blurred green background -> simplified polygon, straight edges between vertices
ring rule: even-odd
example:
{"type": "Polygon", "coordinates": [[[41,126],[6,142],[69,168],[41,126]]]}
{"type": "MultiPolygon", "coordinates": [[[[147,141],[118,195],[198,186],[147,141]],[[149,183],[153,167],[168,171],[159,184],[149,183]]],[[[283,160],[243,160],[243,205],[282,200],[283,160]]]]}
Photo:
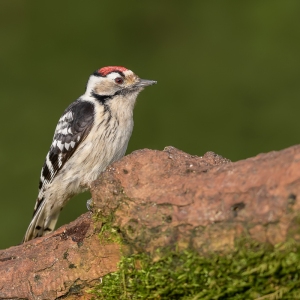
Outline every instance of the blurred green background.
{"type": "MultiPolygon", "coordinates": [[[[234,161],[257,155],[259,153],[282,149],[300,142],[299,114],[300,110],[300,1],[201,1],[197,0],[183,1],[94,1],[22,1],[10,0],[0,2],[0,84],[1,137],[0,158],[1,176],[0,249],[18,244],[21,240],[30,221],[37,193],[40,170],[51,142],[56,123],[65,108],[83,93],[88,76],[97,68],[108,65],[122,65],[132,70],[142,78],[158,80],[158,84],[145,90],[139,97],[135,110],[135,127],[127,153],[143,148],[162,150],[168,144],[200,157],[209,149],[234,161]]],[[[58,226],[69,222],[86,211],[85,202],[89,197],[87,193],[73,199],[62,212],[58,226]]]]}

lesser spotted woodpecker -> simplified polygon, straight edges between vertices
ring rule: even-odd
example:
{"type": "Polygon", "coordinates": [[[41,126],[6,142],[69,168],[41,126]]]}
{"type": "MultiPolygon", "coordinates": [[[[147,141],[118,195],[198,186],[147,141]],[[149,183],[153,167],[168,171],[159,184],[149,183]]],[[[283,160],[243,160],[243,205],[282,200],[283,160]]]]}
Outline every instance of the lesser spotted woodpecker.
{"type": "Polygon", "coordinates": [[[156,81],[141,79],[130,70],[119,66],[108,66],[95,71],[89,78],[85,93],[69,106],[58,121],[51,146],[46,158],[41,172],[38,197],[34,209],[33,217],[24,237],[24,242],[44,235],[54,230],[60,212],[68,200],[73,196],[88,189],[90,185],[108,165],[124,156],[133,128],[133,109],[138,95],[146,86],[153,85],[156,81]]]}

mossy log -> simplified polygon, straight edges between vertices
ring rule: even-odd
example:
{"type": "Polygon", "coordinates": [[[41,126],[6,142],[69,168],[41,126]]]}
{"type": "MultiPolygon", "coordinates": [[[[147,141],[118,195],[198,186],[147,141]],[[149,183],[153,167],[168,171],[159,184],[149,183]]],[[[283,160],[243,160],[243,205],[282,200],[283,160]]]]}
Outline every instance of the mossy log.
{"type": "Polygon", "coordinates": [[[55,299],[62,297],[69,299],[75,298],[132,299],[133,295],[153,299],[273,299],[279,299],[299,293],[300,255],[300,146],[295,146],[282,151],[261,154],[253,158],[233,163],[211,152],[206,153],[203,157],[193,156],[168,146],[164,151],[144,150],[136,151],[110,166],[92,185],[93,213],[88,212],[73,222],[44,237],[36,239],[22,245],[0,251],[0,299],[55,299]],[[142,275],[143,267],[148,269],[147,281],[142,275]],[[122,274],[118,270],[119,262],[122,274]]]}

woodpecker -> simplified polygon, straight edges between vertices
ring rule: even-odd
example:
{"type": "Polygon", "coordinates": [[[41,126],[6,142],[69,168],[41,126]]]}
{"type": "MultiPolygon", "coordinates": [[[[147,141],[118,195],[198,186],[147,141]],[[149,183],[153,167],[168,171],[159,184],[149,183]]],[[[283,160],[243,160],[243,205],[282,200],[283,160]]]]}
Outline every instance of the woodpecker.
{"type": "Polygon", "coordinates": [[[75,101],[69,105],[60,118],[56,127],[52,143],[41,171],[38,195],[34,209],[33,217],[26,232],[23,242],[48,234],[54,230],[60,212],[71,197],[88,189],[90,185],[108,165],[124,156],[133,128],[133,110],[138,94],[146,87],[157,83],[157,81],[141,79],[130,70],[120,66],[109,66],[96,70],[89,78],[85,93],[75,101]]]}

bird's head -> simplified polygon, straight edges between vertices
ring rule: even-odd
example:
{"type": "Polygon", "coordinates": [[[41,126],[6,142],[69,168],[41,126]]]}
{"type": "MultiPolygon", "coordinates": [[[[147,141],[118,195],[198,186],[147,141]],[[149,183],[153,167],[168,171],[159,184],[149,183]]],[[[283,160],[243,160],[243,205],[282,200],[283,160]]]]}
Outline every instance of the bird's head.
{"type": "Polygon", "coordinates": [[[111,98],[118,95],[129,96],[132,94],[136,95],[141,91],[147,86],[152,85],[157,83],[156,81],[150,80],[141,79],[135,74],[132,71],[120,66],[108,66],[97,70],[91,75],[87,84],[86,95],[98,98],[111,98]]]}

